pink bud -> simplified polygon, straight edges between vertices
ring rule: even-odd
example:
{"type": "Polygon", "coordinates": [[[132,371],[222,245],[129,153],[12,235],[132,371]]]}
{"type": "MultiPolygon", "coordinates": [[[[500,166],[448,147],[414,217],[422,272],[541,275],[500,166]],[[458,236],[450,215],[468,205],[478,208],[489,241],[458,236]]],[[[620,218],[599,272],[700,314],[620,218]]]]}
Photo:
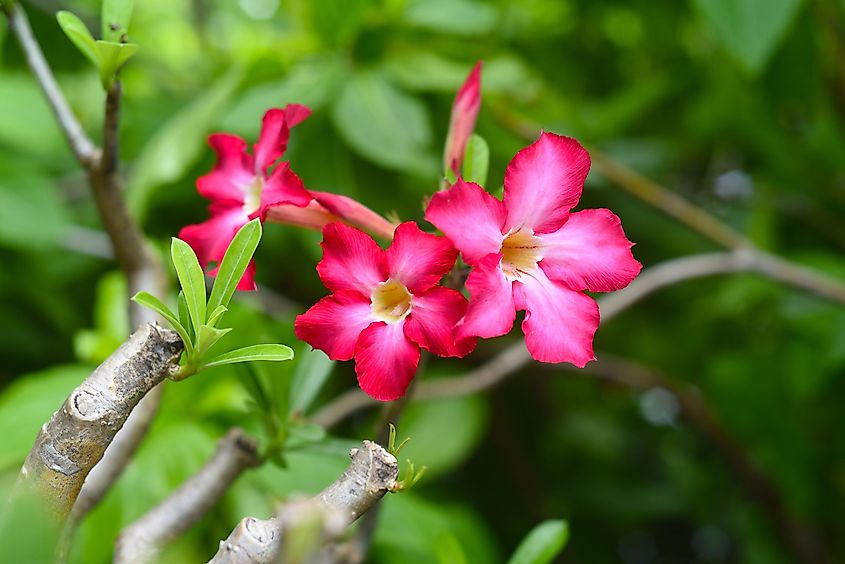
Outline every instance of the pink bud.
{"type": "Polygon", "coordinates": [[[460,171],[467,143],[473,132],[481,102],[480,93],[480,76],[482,64],[480,60],[474,67],[458,92],[453,103],[444,154],[444,164],[447,169],[451,169],[456,175],[460,175],[460,171]]]}

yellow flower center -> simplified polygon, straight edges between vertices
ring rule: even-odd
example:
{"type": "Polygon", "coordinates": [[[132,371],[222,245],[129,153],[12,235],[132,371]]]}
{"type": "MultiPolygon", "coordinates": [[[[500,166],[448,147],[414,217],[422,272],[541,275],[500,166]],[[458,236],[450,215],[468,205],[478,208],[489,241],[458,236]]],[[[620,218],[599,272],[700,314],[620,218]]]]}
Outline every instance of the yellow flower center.
{"type": "Polygon", "coordinates": [[[502,269],[505,275],[512,280],[518,278],[534,269],[539,261],[543,258],[542,252],[543,248],[540,239],[536,237],[530,229],[521,229],[507,235],[504,240],[500,251],[503,256],[502,263],[502,269]]]}
{"type": "Polygon", "coordinates": [[[264,182],[259,176],[256,176],[249,185],[247,185],[244,191],[244,201],[243,208],[246,214],[251,214],[259,209],[261,201],[261,194],[264,182]]]}
{"type": "Polygon", "coordinates": [[[405,286],[396,280],[390,279],[385,282],[378,284],[372,293],[371,298],[371,308],[374,315],[378,320],[388,323],[396,323],[406,317],[410,312],[412,305],[412,296],[405,286]]]}

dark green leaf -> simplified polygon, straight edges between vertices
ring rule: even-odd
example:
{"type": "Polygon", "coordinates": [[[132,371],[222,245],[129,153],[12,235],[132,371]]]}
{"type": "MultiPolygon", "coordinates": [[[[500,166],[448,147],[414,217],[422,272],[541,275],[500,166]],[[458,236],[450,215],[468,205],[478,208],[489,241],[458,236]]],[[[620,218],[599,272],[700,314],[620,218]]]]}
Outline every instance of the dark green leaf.
{"type": "Polygon", "coordinates": [[[553,561],[565,547],[569,537],[569,530],[567,522],[562,520],[548,520],[538,525],[525,537],[509,560],[507,564],[546,564],[553,561]]]}
{"type": "Polygon", "coordinates": [[[727,50],[744,65],[747,70],[754,74],[759,73],[765,66],[773,52],[785,35],[801,4],[801,0],[694,0],[695,4],[716,33],[719,39],[727,50]]]}
{"type": "MultiPolygon", "coordinates": [[[[171,247],[171,256],[190,316],[193,328],[198,328],[205,324],[206,304],[206,294],[204,273],[192,248],[185,242],[177,238],[172,238],[171,247]]],[[[196,348],[200,348],[201,344],[199,332],[197,332],[196,348]]]]}
{"type": "Polygon", "coordinates": [[[262,230],[260,219],[256,218],[240,228],[227,249],[220,264],[208,302],[208,309],[215,310],[219,305],[227,306],[251,260],[261,238],[262,230]]]}
{"type": "Polygon", "coordinates": [[[246,347],[225,353],[218,356],[203,364],[202,368],[209,368],[234,363],[254,361],[283,361],[292,359],[294,355],[292,349],[284,345],[276,344],[260,344],[246,347]]]}

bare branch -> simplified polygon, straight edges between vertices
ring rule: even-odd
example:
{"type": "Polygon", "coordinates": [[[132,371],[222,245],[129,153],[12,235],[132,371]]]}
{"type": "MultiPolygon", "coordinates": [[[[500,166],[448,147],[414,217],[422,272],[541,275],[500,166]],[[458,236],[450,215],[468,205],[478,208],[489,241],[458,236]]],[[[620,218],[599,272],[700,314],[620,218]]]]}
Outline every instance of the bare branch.
{"type": "Polygon", "coordinates": [[[39,45],[34,36],[26,14],[17,2],[12,2],[1,6],[8,20],[10,28],[17,39],[32,72],[39,83],[58,122],[76,158],[85,169],[92,170],[96,165],[99,159],[99,150],[89,138],[74,115],[60,89],[39,45]]]}
{"type": "Polygon", "coordinates": [[[378,445],[370,441],[364,441],[360,449],[354,449],[350,454],[352,459],[350,465],[336,481],[310,500],[297,504],[288,511],[283,510],[278,517],[266,520],[245,518],[221,544],[218,552],[210,562],[214,564],[268,563],[279,561],[286,535],[304,519],[312,519],[315,511],[322,515],[327,525],[326,536],[335,535],[375,505],[395,484],[398,472],[398,465],[395,457],[378,445]]]}
{"type": "Polygon", "coordinates": [[[63,405],[42,428],[24,464],[21,474],[21,483],[33,485],[43,495],[60,519],[68,515],[87,475],[100,459],[117,432],[123,425],[134,407],[147,392],[166,378],[177,366],[182,349],[181,340],[175,332],[148,324],[140,328],[92,373],[80,386],[73,390],[63,405]]]}
{"type": "Polygon", "coordinates": [[[213,456],[201,469],[166,499],[124,530],[117,541],[114,559],[115,563],[138,563],[152,561],[164,545],[184,533],[211,509],[245,469],[256,466],[260,463],[255,441],[240,429],[234,428],[221,440],[213,456]]]}

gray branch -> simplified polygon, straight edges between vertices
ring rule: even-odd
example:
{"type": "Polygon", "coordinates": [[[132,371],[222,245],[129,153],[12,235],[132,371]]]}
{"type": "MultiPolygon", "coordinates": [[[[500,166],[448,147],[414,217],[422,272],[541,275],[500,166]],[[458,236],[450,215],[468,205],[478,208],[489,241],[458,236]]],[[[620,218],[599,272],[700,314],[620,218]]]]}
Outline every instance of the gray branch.
{"type": "MultiPolygon", "coordinates": [[[[320,529],[318,540],[328,540],[337,536],[342,530],[375,505],[395,485],[398,471],[396,458],[380,446],[370,441],[364,441],[361,448],[351,450],[351,464],[338,479],[319,494],[309,500],[288,505],[276,517],[266,520],[261,520],[250,517],[243,519],[226,540],[222,541],[219,550],[209,564],[234,564],[288,562],[297,560],[287,552],[288,546],[300,543],[286,543],[286,539],[317,521],[320,529]]],[[[320,560],[319,556],[309,561],[320,560]]]]}
{"type": "Polygon", "coordinates": [[[117,432],[122,428],[133,408],[152,388],[161,382],[177,367],[183,344],[175,332],[148,324],[141,327],[72,392],[62,406],[41,429],[21,471],[21,483],[32,485],[47,501],[59,519],[69,514],[86,477],[101,458],[117,432]]]}
{"type": "Polygon", "coordinates": [[[185,532],[211,509],[245,469],[257,466],[259,462],[256,442],[238,428],[231,430],[219,443],[215,454],[202,468],[171,495],[123,531],[117,541],[114,559],[116,564],[149,562],[154,560],[162,547],[185,532]]]}

